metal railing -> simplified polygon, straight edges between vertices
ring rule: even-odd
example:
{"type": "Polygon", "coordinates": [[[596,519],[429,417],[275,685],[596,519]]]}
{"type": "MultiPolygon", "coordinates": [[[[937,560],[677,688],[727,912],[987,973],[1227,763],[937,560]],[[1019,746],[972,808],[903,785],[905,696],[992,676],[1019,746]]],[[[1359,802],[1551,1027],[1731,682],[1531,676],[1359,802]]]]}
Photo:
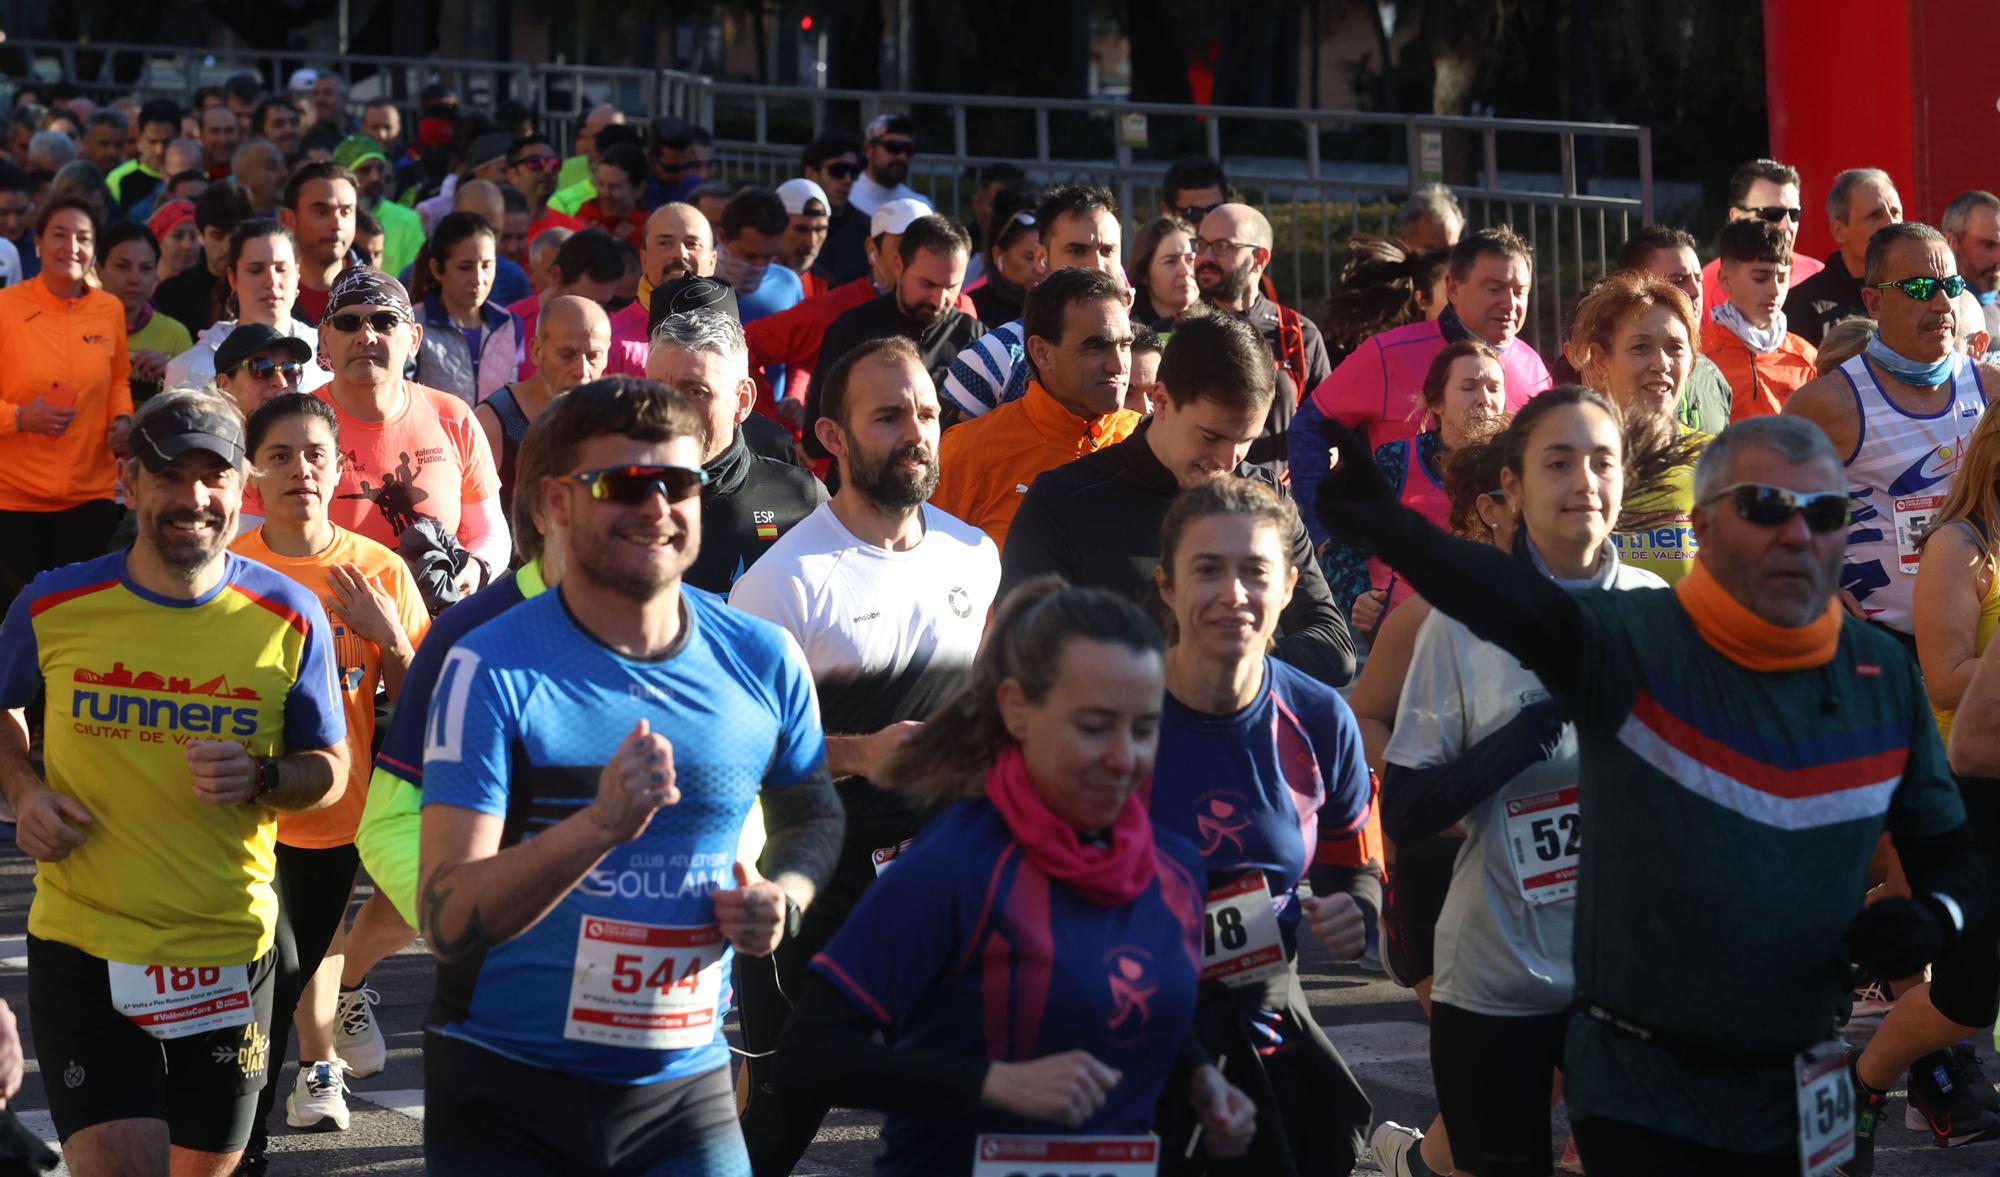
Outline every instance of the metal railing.
{"type": "MultiPolygon", "coordinates": [[[[1448,180],[1473,227],[1510,223],[1535,250],[1537,279],[1524,335],[1547,352],[1561,335],[1568,303],[1606,269],[1626,236],[1654,218],[1651,134],[1646,126],[1410,114],[1134,103],[1115,98],[1059,99],[782,87],[723,81],[677,71],[348,55],[334,63],[349,81],[351,102],[381,95],[412,105],[426,83],[450,85],[467,106],[491,109],[505,100],[523,104],[552,138],[565,145],[587,109],[607,99],[631,116],[675,115],[715,131],[719,176],[770,185],[796,174],[801,146],[831,125],[861,126],[881,112],[908,113],[917,123],[922,147],[908,181],[943,209],[967,219],[975,171],[987,162],[1014,161],[1038,182],[1089,181],[1113,188],[1125,213],[1127,238],[1154,213],[1166,164],[1182,155],[1203,154],[1222,162],[1231,182],[1273,222],[1272,275],[1283,298],[1311,314],[1335,288],[1344,243],[1360,234],[1390,235],[1396,209],[1412,188],[1434,180],[1448,180]]],[[[145,45],[9,41],[0,44],[0,86],[69,80],[99,99],[128,94],[189,99],[195,89],[248,69],[276,88],[299,66],[326,67],[324,57],[145,45]]]]}

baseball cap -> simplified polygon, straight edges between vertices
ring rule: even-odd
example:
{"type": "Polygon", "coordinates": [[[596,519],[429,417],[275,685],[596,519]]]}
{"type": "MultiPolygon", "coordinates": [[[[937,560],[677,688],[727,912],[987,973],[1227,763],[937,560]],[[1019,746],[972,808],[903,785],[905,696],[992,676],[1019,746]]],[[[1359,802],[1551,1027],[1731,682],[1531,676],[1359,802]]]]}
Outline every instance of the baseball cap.
{"type": "Polygon", "coordinates": [[[223,411],[198,399],[176,401],[145,415],[130,435],[131,451],[148,469],[157,473],[179,457],[193,450],[205,450],[240,468],[245,460],[245,441],[242,421],[238,415],[223,411]]]}
{"type": "Polygon", "coordinates": [[[316,70],[309,68],[300,68],[291,74],[288,83],[288,89],[295,91],[304,91],[312,89],[319,77],[316,70]]]}
{"type": "Polygon", "coordinates": [[[312,348],[305,340],[282,334],[270,326],[259,323],[239,323],[217,347],[215,353],[215,371],[220,374],[229,372],[248,359],[270,348],[282,347],[290,358],[303,365],[311,362],[313,358],[312,348]]]}
{"type": "Polygon", "coordinates": [[[902,134],[914,137],[916,128],[912,119],[905,115],[886,113],[878,116],[869,123],[866,129],[865,138],[871,142],[887,134],[902,134]]]}
{"type": "Polygon", "coordinates": [[[887,233],[901,235],[915,219],[932,214],[932,209],[921,201],[910,198],[903,198],[885,202],[877,208],[870,218],[870,237],[887,233]]]}
{"type": "Polygon", "coordinates": [[[648,309],[648,336],[663,321],[672,315],[707,309],[723,312],[740,323],[741,319],[736,293],[731,287],[714,279],[700,276],[683,276],[658,287],[651,294],[648,309]]]}
{"type": "Polygon", "coordinates": [[[830,215],[831,203],[823,188],[815,182],[804,178],[794,178],[779,185],[776,191],[783,203],[788,215],[806,215],[810,202],[817,201],[820,206],[812,215],[830,215]]]}
{"type": "Polygon", "coordinates": [[[492,162],[505,159],[513,138],[507,133],[494,132],[482,135],[471,141],[465,159],[465,167],[469,171],[492,162]]]}
{"type": "Polygon", "coordinates": [[[333,152],[335,162],[350,171],[369,159],[376,159],[386,164],[390,161],[375,138],[364,134],[354,134],[343,139],[333,152]]]}

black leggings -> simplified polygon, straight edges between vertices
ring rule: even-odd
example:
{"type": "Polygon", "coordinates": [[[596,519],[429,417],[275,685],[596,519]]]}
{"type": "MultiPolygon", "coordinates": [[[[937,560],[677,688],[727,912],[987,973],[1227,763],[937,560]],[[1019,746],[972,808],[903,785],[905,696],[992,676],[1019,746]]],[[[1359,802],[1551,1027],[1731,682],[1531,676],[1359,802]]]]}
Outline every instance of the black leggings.
{"type": "Polygon", "coordinates": [[[125,508],[110,500],[99,500],[61,510],[45,512],[0,511],[0,617],[13,600],[38,573],[105,554],[125,508]]]}
{"type": "Polygon", "coordinates": [[[305,984],[318,969],[346,913],[359,864],[358,852],[354,844],[324,849],[303,849],[279,843],[276,847],[276,869],[274,884],[279,900],[276,941],[277,975],[268,1030],[274,1049],[272,1075],[260,1094],[252,1141],[252,1152],[262,1151],[267,1135],[267,1121],[279,1092],[279,1066],[305,984]]]}
{"type": "Polygon", "coordinates": [[[1452,1156],[1459,1166],[1482,1177],[1545,1177],[1552,1169],[1550,1102],[1553,1081],[1560,1067],[1570,1012],[1506,1017],[1474,1013],[1435,1000],[1431,1015],[1431,1055],[1437,1097],[1450,1137],[1452,1156]]]}
{"type": "MultiPolygon", "coordinates": [[[[1705,1177],[1796,1177],[1801,1168],[1795,1151],[1771,1156],[1727,1152],[1662,1132],[1617,1121],[1598,1119],[1572,1125],[1585,1173],[1607,1177],[1686,1177],[1695,1173],[1705,1177]]],[[[1447,1120],[1455,1155],[1459,1139],[1447,1120]]]]}

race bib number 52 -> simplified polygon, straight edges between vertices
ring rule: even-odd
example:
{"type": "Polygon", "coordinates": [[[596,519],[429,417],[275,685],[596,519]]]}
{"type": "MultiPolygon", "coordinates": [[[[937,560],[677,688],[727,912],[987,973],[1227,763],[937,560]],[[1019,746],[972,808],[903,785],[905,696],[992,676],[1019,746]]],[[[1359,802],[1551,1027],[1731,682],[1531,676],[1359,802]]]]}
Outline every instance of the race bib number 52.
{"type": "Polygon", "coordinates": [[[1579,789],[1570,787],[1508,800],[1505,806],[1508,850],[1516,875],[1519,892],[1528,903],[1538,906],[1570,899],[1576,894],[1580,849],[1579,789]]]}

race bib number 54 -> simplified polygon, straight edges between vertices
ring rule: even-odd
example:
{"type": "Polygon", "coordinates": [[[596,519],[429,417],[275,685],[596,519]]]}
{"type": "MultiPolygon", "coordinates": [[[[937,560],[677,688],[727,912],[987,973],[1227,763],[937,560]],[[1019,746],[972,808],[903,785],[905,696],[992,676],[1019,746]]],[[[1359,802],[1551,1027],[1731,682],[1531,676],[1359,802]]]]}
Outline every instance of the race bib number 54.
{"type": "Polygon", "coordinates": [[[1800,1057],[1796,1063],[1798,1135],[1802,1177],[1829,1177],[1838,1165],[1852,1158],[1855,1150],[1856,1104],[1846,1061],[1845,1043],[1837,1038],[1800,1057]]]}
{"type": "Polygon", "coordinates": [[[653,925],[585,916],[580,923],[565,1038],[638,1049],[681,1050],[704,1046],[714,1040],[721,987],[721,961],[727,943],[717,925],[685,927],[653,925]]]}

